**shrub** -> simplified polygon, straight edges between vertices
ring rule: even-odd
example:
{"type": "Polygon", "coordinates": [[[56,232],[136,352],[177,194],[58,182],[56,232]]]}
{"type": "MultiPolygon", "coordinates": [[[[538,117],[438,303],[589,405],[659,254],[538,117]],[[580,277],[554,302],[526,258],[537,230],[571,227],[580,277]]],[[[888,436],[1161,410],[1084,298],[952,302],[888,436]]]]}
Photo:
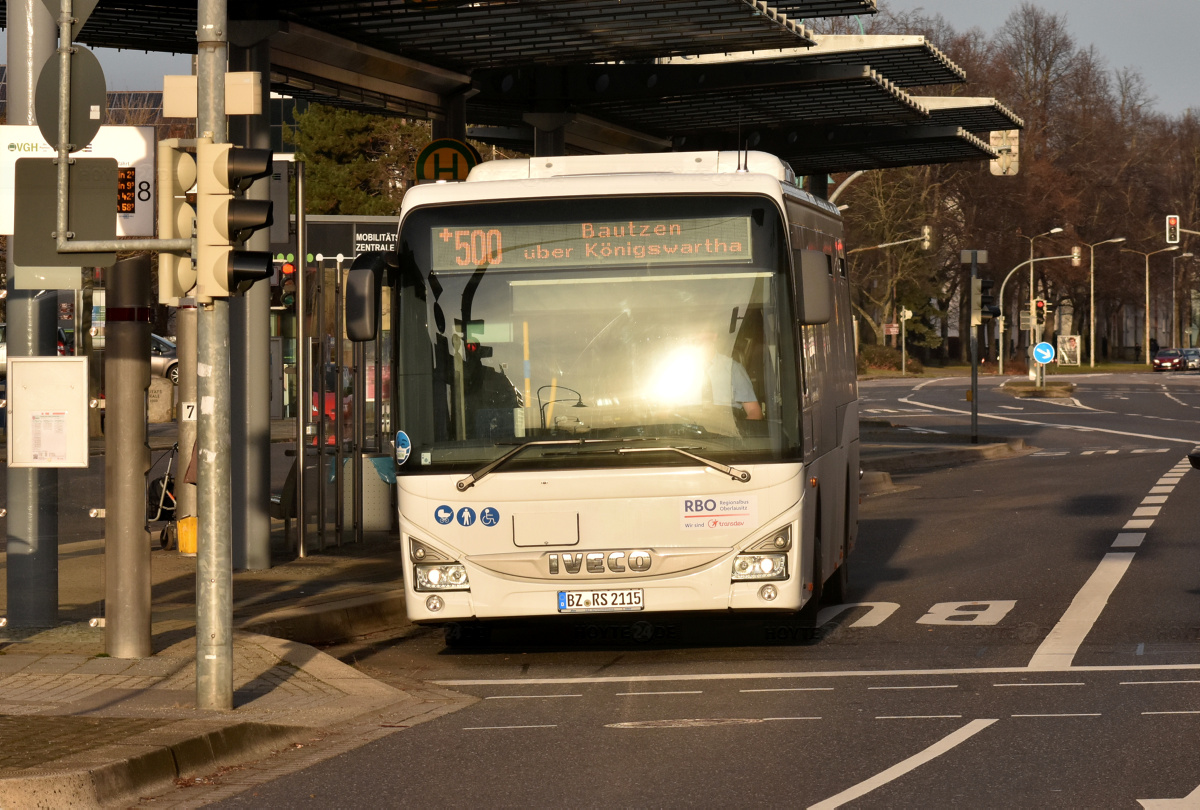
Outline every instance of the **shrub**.
{"type": "MultiPolygon", "coordinates": [[[[899,350],[888,346],[873,344],[865,344],[860,346],[857,361],[857,366],[859,373],[865,373],[870,370],[900,371],[902,355],[899,350]]],[[[922,364],[910,355],[907,359],[907,372],[912,373],[921,373],[924,369],[922,364]]]]}

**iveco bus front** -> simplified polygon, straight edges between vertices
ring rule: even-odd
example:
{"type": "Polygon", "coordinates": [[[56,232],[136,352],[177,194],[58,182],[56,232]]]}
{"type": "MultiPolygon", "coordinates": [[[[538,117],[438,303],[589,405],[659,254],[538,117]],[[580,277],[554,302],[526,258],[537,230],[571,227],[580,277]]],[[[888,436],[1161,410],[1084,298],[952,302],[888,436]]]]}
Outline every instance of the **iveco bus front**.
{"type": "MultiPolygon", "coordinates": [[[[842,584],[857,520],[857,411],[840,220],[834,207],[797,190],[787,167],[771,156],[750,152],[743,167],[732,152],[494,161],[475,168],[467,182],[414,187],[404,198],[396,260],[389,274],[394,366],[391,374],[399,514],[409,616],[419,622],[620,611],[799,610],[836,568],[842,584]]],[[[372,307],[348,306],[348,321],[359,338],[373,335],[372,307]]],[[[370,270],[360,270],[350,285],[373,289],[370,270]]]]}

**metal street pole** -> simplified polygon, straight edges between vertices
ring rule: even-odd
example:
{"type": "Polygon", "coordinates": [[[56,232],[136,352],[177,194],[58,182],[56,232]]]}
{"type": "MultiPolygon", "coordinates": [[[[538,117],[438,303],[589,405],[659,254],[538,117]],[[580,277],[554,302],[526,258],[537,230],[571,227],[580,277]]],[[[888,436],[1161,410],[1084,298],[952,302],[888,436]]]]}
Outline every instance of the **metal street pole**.
{"type": "Polygon", "coordinates": [[[1171,320],[1171,328],[1172,344],[1178,347],[1182,346],[1182,338],[1178,316],[1178,310],[1176,298],[1176,293],[1178,285],[1178,278],[1176,264],[1179,259],[1184,259],[1193,257],[1195,253],[1187,252],[1172,258],[1172,297],[1171,320]]]}
{"type": "MultiPolygon", "coordinates": [[[[196,704],[199,709],[229,710],[233,708],[232,571],[232,531],[228,518],[231,503],[230,444],[231,414],[229,380],[229,301],[216,298],[200,307],[198,318],[198,481],[196,704]]],[[[198,0],[197,55],[197,138],[210,138],[215,144],[228,142],[225,109],[225,75],[227,68],[227,6],[225,0],[198,0]]]]}
{"type": "MultiPolygon", "coordinates": [[[[7,595],[6,618],[11,627],[48,627],[58,625],[58,506],[59,476],[56,468],[7,468],[7,595]]],[[[11,124],[35,124],[34,92],[41,72],[55,50],[57,27],[42,0],[10,0],[6,7],[7,47],[7,121],[11,124]]],[[[9,236],[7,256],[7,350],[10,357],[54,356],[55,352],[57,316],[56,296],[43,291],[15,288],[18,271],[14,261],[14,237],[9,236]]]]}
{"type": "MultiPolygon", "coordinates": [[[[1030,241],[1030,252],[1029,309],[1032,317],[1034,308],[1034,301],[1036,297],[1034,267],[1034,241],[1038,238],[1063,232],[1063,227],[1055,227],[1046,232],[1029,237],[1019,233],[1017,235],[1030,241]]],[[[1029,343],[1027,351],[1027,356],[1030,370],[1033,371],[1032,354],[1033,347],[1036,342],[1035,334],[1038,329],[1031,316],[1029,343]]],[[[1036,334],[1036,338],[1040,340],[1040,334],[1036,334]]]]}
{"type": "Polygon", "coordinates": [[[1154,251],[1146,252],[1123,248],[1121,252],[1128,252],[1143,256],[1145,260],[1145,305],[1144,328],[1144,363],[1149,366],[1151,362],[1150,349],[1150,267],[1149,260],[1150,256],[1160,253],[1174,251],[1179,249],[1178,244],[1154,251]]]}
{"type": "Polygon", "coordinates": [[[1121,243],[1125,241],[1125,237],[1117,237],[1090,244],[1089,245],[1090,252],[1089,271],[1090,296],[1089,305],[1090,332],[1089,341],[1090,365],[1094,369],[1095,363],[1095,299],[1094,251],[1096,246],[1113,243],[1121,243]]]}
{"type": "MultiPolygon", "coordinates": [[[[1073,255],[1063,255],[1061,256],[1054,256],[1044,257],[1023,261],[1011,269],[1002,281],[997,299],[1002,310],[1004,305],[1004,290],[1008,282],[1015,273],[1026,265],[1030,264],[1032,273],[1032,264],[1052,260],[1073,258],[1073,255]]],[[[1003,341],[1005,329],[1004,324],[1004,317],[1000,315],[1000,337],[1003,351],[1003,341]]],[[[1003,363],[1001,359],[999,366],[999,373],[1003,375],[1003,363]]],[[[1032,320],[1032,310],[1030,314],[1032,320]]],[[[1001,358],[1003,354],[1001,350],[1001,358]]]]}

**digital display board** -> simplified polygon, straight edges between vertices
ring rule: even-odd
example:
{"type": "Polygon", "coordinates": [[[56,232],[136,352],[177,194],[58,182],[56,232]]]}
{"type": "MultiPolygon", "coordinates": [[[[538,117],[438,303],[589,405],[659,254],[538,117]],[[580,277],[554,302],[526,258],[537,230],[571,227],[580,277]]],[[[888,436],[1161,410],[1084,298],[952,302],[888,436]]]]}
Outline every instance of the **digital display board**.
{"type": "Polygon", "coordinates": [[[435,272],[473,271],[481,267],[526,270],[587,267],[596,269],[656,265],[750,263],[752,259],[751,218],[738,216],[617,221],[584,221],[463,227],[444,225],[431,228],[431,269],[435,272]]]}
{"type": "Polygon", "coordinates": [[[118,167],[118,187],[117,214],[134,214],[136,210],[137,194],[136,167],[118,167]]]}

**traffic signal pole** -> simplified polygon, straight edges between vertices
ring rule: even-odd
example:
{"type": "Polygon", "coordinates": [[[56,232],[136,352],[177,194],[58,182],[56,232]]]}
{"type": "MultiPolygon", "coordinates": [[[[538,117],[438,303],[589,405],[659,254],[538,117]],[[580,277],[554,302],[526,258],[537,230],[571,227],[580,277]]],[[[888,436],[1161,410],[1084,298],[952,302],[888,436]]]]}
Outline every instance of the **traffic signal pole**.
{"type": "MultiPolygon", "coordinates": [[[[197,544],[196,619],[196,706],[200,709],[232,710],[233,706],[232,591],[232,531],[228,518],[231,500],[230,450],[231,404],[229,382],[229,300],[215,297],[198,303],[197,356],[198,386],[197,544]]],[[[225,106],[225,75],[227,68],[227,4],[225,0],[198,0],[197,50],[197,137],[218,144],[227,142],[225,106]]],[[[213,182],[213,177],[198,176],[198,194],[205,194],[204,184],[213,182]]]]}

